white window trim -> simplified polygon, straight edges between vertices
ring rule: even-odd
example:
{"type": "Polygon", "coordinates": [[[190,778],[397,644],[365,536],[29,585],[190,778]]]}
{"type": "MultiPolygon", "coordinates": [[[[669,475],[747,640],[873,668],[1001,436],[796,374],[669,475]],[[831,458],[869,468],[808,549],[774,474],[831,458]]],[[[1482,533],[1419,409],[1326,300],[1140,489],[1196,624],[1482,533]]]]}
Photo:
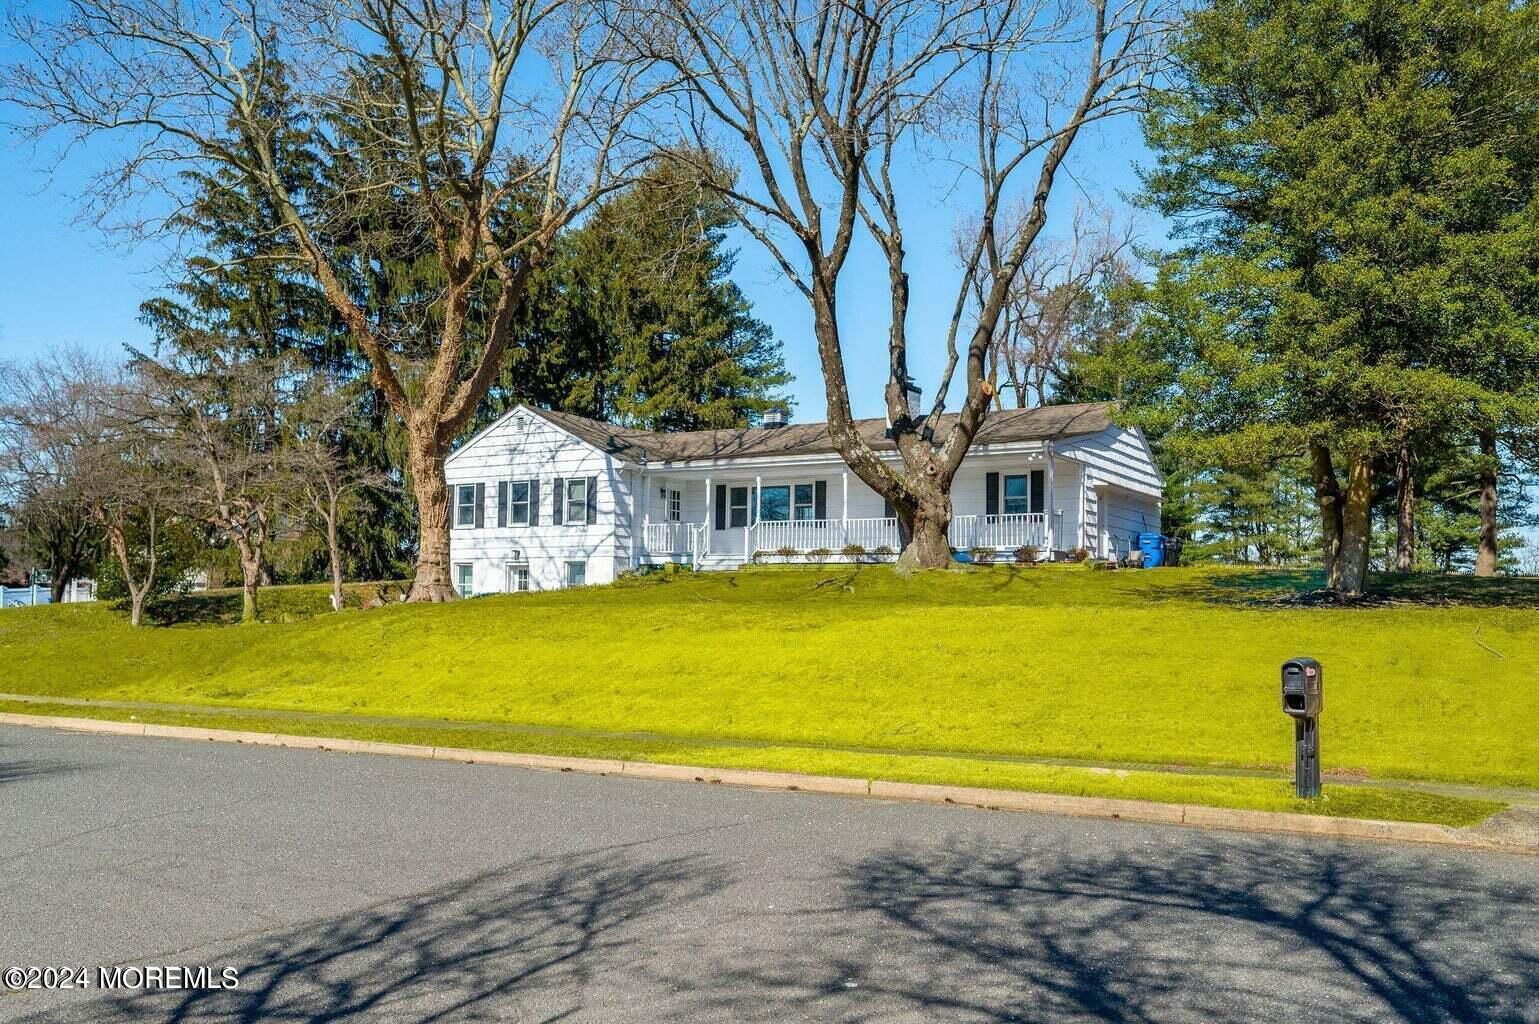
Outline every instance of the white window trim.
{"type": "Polygon", "coordinates": [[[728,504],[727,524],[729,529],[741,528],[752,523],[752,487],[740,487],[729,485],[727,494],[728,504]],[[743,493],[743,505],[737,504],[734,496],[740,489],[743,493]],[[742,514],[742,522],[736,522],[736,515],[740,510],[742,514]]]}
{"type": "Polygon", "coordinates": [[[817,483],[812,481],[792,483],[790,515],[793,522],[802,521],[817,521],[817,483]],[[802,503],[797,500],[797,488],[805,487],[809,489],[811,495],[806,503],[802,503]],[[804,519],[798,515],[798,509],[806,509],[811,513],[804,519]]]}
{"type": "Polygon", "coordinates": [[[508,520],[508,524],[514,526],[524,526],[531,525],[530,520],[531,503],[528,480],[515,480],[509,482],[508,520]],[[515,488],[523,487],[524,497],[522,501],[515,499],[515,488]],[[522,518],[519,517],[516,511],[522,505],[522,518]]]}
{"type": "Polygon", "coordinates": [[[460,597],[467,598],[474,595],[474,563],[454,563],[454,586],[460,597]],[[468,583],[462,582],[462,570],[469,570],[470,579],[468,583]]]}
{"type": "Polygon", "coordinates": [[[586,586],[586,560],[571,559],[563,561],[563,569],[562,578],[564,587],[586,586]],[[582,582],[573,584],[571,572],[573,566],[580,566],[582,570],[582,582]]]}
{"type": "Polygon", "coordinates": [[[682,494],[680,490],[666,489],[666,500],[665,513],[667,521],[677,523],[682,521],[682,511],[683,507],[682,494]]]}
{"type": "Polygon", "coordinates": [[[566,479],[564,483],[565,494],[560,497],[563,502],[563,522],[572,525],[586,525],[588,508],[591,497],[588,492],[588,480],[584,477],[572,477],[566,479]],[[582,488],[581,509],[580,515],[572,515],[573,500],[570,496],[573,484],[578,484],[582,488]]]}
{"type": "Polygon", "coordinates": [[[475,484],[458,484],[455,491],[455,527],[473,527],[475,523],[475,484]],[[469,491],[470,499],[468,503],[464,500],[464,494],[469,491]],[[467,512],[469,516],[468,520],[462,519],[462,515],[467,512]]]}

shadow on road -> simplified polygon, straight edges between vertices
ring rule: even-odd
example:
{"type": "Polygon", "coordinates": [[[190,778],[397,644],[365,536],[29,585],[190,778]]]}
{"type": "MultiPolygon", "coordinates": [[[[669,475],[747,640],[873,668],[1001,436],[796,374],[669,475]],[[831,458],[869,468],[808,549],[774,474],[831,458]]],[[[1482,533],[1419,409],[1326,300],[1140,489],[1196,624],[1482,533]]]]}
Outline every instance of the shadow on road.
{"type": "Polygon", "coordinates": [[[849,1021],[1214,1021],[1539,1022],[1539,891],[1501,887],[1427,853],[1392,857],[1393,848],[1329,846],[1316,857],[1231,837],[1139,852],[1071,857],[1053,850],[1031,854],[989,843],[897,848],[846,865],[833,881],[842,894],[835,907],[801,917],[797,929],[828,932],[822,942],[808,934],[803,945],[831,955],[722,966],[724,992],[735,994],[704,1019],[803,1019],[849,1021]],[[775,1015],[744,1013],[752,1005],[780,1007],[775,1015]]]}
{"type": "Polygon", "coordinates": [[[592,978],[628,959],[645,957],[646,919],[674,910],[723,885],[721,870],[691,857],[634,863],[614,853],[497,870],[356,913],[274,933],[225,954],[189,953],[147,962],[230,965],[240,969],[239,989],[109,997],[90,1006],[31,1018],[127,1022],[263,1022],[555,1020],[581,1016],[583,995],[592,978]],[[530,1001],[542,1008],[538,1014],[524,1011],[530,1001]]]}
{"type": "Polygon", "coordinates": [[[10,744],[0,744],[0,786],[86,770],[86,766],[56,759],[45,759],[30,757],[23,760],[10,760],[6,752],[10,744]]]}

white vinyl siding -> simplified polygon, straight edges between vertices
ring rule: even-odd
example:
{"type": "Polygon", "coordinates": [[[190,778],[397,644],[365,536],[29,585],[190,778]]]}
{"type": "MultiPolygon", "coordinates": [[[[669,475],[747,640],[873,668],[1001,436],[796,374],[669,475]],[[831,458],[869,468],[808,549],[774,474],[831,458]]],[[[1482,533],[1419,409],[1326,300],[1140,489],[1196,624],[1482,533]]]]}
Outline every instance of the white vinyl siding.
{"type": "MultiPolygon", "coordinates": [[[[486,496],[482,528],[457,527],[451,534],[453,562],[472,564],[481,591],[515,589],[517,577],[507,572],[513,549],[525,556],[531,590],[558,589],[567,583],[567,562],[583,561],[585,583],[605,583],[643,557],[640,538],[644,522],[699,527],[711,546],[706,566],[727,567],[741,560],[746,526],[751,529],[756,481],[762,483],[775,515],[798,521],[817,518],[816,484],[824,484],[824,519],[875,519],[884,515],[884,501],[831,454],[772,462],[637,466],[582,442],[532,412],[521,410],[504,417],[453,454],[445,467],[459,524],[461,487],[477,502],[476,484],[486,496]],[[534,522],[521,522],[525,484],[537,480],[534,522]],[[726,496],[724,529],[716,529],[719,494],[726,496]],[[507,515],[499,517],[500,493],[507,496],[507,515]],[[587,502],[594,503],[594,524],[586,523],[587,502]],[[552,524],[558,501],[563,514],[560,526],[552,524]],[[564,481],[561,495],[554,491],[556,479],[564,481]]],[[[968,456],[952,484],[953,509],[956,516],[983,515],[987,473],[1001,474],[1000,512],[1019,513],[1019,485],[1005,485],[1007,477],[1024,477],[1029,511],[1051,514],[1056,551],[1083,545],[1098,552],[1101,528],[1121,536],[1158,528],[1161,481],[1140,436],[1114,427],[1096,434],[1054,440],[1052,487],[1047,488],[1045,444],[1029,444],[1008,452],[978,448],[968,456]]]]}
{"type": "Polygon", "coordinates": [[[568,435],[528,411],[521,410],[504,417],[454,453],[446,464],[445,473],[456,497],[460,486],[483,484],[489,506],[482,529],[457,528],[451,532],[451,561],[473,563],[482,590],[506,591],[510,577],[506,567],[514,550],[520,551],[527,566],[531,590],[554,590],[564,586],[566,561],[584,560],[587,583],[608,583],[631,562],[630,469],[621,470],[618,461],[568,435]],[[585,491],[590,477],[597,481],[593,494],[581,496],[595,503],[594,524],[563,518],[563,525],[551,525],[555,478],[579,482],[585,491]],[[513,498],[518,484],[537,480],[536,521],[528,524],[515,522],[513,498]],[[498,482],[509,481],[509,524],[499,528],[496,517],[498,482]]]}

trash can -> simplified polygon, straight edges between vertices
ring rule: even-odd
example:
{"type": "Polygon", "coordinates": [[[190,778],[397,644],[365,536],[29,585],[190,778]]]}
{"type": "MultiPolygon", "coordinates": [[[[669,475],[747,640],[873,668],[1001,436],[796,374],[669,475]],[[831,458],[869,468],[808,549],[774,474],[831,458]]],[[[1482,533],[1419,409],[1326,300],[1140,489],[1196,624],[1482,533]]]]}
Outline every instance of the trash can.
{"type": "Polygon", "coordinates": [[[1164,564],[1165,548],[1165,537],[1158,533],[1141,533],[1138,537],[1139,548],[1142,554],[1142,566],[1147,569],[1158,567],[1164,564]]]}

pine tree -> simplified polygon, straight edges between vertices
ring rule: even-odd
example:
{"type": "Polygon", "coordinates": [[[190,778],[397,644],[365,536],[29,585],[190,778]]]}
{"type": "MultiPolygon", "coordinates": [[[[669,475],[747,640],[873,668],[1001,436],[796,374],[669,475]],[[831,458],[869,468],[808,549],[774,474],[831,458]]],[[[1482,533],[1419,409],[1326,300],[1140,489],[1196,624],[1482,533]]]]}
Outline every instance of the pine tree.
{"type": "Polygon", "coordinates": [[[1482,488],[1491,498],[1488,520],[1494,522],[1497,433],[1534,423],[1539,344],[1532,327],[1532,205],[1539,110],[1535,9],[1528,5],[1448,5],[1435,0],[1389,3],[1367,0],[1216,0],[1192,16],[1175,49],[1175,83],[1157,96],[1145,130],[1157,163],[1145,174],[1146,200],[1176,223],[1184,246],[1162,265],[1158,292],[1169,304],[1163,321],[1188,337],[1194,358],[1180,384],[1190,397],[1185,426],[1219,463],[1264,463],[1307,453],[1319,505],[1324,561],[1331,584],[1345,594],[1361,591],[1371,551],[1371,515],[1382,482],[1414,439],[1445,445],[1489,438],[1482,488]]]}

